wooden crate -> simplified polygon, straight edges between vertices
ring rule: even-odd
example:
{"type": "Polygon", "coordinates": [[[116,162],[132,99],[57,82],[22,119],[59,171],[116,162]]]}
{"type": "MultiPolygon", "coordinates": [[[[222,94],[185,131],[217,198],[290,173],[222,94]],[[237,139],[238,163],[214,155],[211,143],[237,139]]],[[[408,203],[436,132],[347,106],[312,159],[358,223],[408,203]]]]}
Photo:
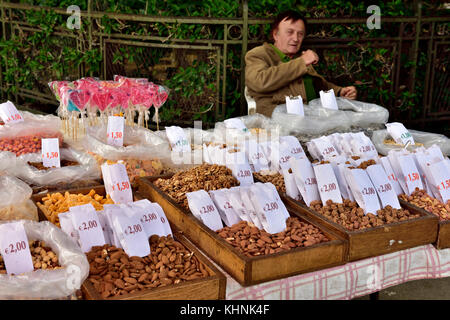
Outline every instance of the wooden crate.
{"type": "Polygon", "coordinates": [[[160,204],[170,222],[182,231],[188,239],[233,277],[243,286],[247,286],[294,275],[318,270],[344,264],[348,249],[347,242],[341,237],[328,229],[317,224],[306,217],[291,211],[291,216],[297,216],[301,220],[317,227],[331,240],[326,242],[306,247],[296,248],[288,251],[256,257],[248,257],[228,243],[215,232],[206,226],[189,211],[181,207],[152,183],[158,177],[145,177],[139,179],[139,192],[152,201],[160,204]]]}
{"type": "Polygon", "coordinates": [[[375,256],[386,254],[409,248],[432,243],[436,241],[438,229],[438,218],[431,214],[410,207],[405,208],[413,212],[420,213],[421,217],[411,220],[392,223],[382,226],[362,230],[350,231],[343,226],[327,218],[304,204],[289,197],[285,194],[279,194],[283,201],[287,206],[306,215],[314,221],[329,228],[349,241],[348,261],[354,261],[375,256]]]}
{"type": "MultiPolygon", "coordinates": [[[[175,239],[187,247],[206,267],[210,275],[209,277],[193,280],[158,288],[152,288],[129,294],[108,298],[105,300],[210,300],[225,299],[226,289],[226,276],[217,268],[178,230],[171,224],[172,231],[175,239]]],[[[82,285],[81,289],[85,299],[92,300],[104,300],[91,283],[86,280],[82,285]]],[[[91,189],[95,190],[97,194],[106,195],[104,185],[91,188],[75,189],[57,191],[64,194],[65,191],[76,194],[87,194],[91,189]]],[[[32,195],[32,199],[38,207],[39,221],[47,221],[46,208],[38,203],[46,194],[32,195]]],[[[133,192],[134,201],[145,198],[137,192],[133,192]]]]}
{"type": "MultiPolygon", "coordinates": [[[[438,228],[438,232],[436,241],[432,244],[438,249],[441,249],[450,248],[450,220],[441,220],[438,218],[439,219],[438,228]]],[[[402,205],[410,210],[415,210],[429,214],[432,214],[421,208],[406,201],[402,200],[400,200],[400,201],[402,205]]]]}

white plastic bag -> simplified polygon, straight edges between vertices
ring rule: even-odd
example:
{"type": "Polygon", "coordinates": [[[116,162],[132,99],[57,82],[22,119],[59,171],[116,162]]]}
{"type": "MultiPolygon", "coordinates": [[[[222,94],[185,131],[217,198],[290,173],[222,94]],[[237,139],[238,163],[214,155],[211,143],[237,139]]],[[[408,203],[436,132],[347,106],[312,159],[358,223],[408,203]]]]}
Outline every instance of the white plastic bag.
{"type": "MultiPolygon", "coordinates": [[[[80,289],[81,285],[89,274],[89,264],[85,255],[77,245],[60,229],[48,221],[38,222],[23,220],[25,230],[29,240],[39,240],[43,241],[56,253],[59,263],[63,268],[52,270],[38,270],[15,276],[0,274],[0,299],[56,299],[65,298],[73,294],[76,290],[80,289]]],[[[12,221],[2,221],[0,224],[11,222],[12,221]]]]}
{"type": "Polygon", "coordinates": [[[33,191],[27,184],[17,178],[5,175],[6,176],[0,176],[0,220],[18,220],[25,219],[38,221],[38,214],[37,207],[30,198],[33,191]]]}

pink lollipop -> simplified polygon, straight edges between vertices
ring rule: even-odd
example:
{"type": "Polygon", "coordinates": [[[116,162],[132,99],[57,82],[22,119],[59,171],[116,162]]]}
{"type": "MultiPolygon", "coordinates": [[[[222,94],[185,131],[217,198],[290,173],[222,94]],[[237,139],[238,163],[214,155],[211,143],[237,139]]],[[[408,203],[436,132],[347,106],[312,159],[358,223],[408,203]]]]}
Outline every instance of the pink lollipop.
{"type": "Polygon", "coordinates": [[[103,112],[107,107],[107,97],[108,93],[102,89],[98,89],[92,93],[92,101],[95,106],[103,112]]]}
{"type": "Polygon", "coordinates": [[[168,90],[166,87],[159,85],[158,84],[158,89],[156,94],[154,98],[153,105],[158,109],[165,103],[168,97],[168,90]]]}
{"type": "Polygon", "coordinates": [[[70,99],[73,103],[79,110],[83,110],[86,108],[86,104],[87,104],[91,97],[90,91],[86,90],[71,90],[69,93],[69,97],[70,99]]]}

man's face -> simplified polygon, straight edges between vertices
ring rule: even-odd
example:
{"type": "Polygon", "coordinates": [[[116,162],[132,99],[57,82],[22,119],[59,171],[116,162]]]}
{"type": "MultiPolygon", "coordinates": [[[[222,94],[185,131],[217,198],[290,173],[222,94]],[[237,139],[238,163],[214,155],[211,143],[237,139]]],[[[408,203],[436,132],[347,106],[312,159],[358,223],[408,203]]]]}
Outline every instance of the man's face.
{"type": "Polygon", "coordinates": [[[305,36],[305,23],[301,20],[294,22],[292,20],[288,20],[284,19],[279,23],[278,28],[274,30],[273,35],[275,41],[274,44],[277,48],[285,54],[291,57],[296,54],[299,50],[301,46],[303,40],[305,36]]]}

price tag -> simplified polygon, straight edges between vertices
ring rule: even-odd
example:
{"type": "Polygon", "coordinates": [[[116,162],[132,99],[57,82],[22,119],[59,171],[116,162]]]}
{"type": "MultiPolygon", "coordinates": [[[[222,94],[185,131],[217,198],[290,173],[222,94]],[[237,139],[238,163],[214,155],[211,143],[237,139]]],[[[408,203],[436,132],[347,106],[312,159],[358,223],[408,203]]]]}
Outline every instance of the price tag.
{"type": "Polygon", "coordinates": [[[237,118],[232,118],[224,120],[224,125],[225,123],[226,128],[231,129],[236,129],[244,131],[242,132],[247,132],[248,130],[248,129],[241,119],[237,118]]]}
{"type": "Polygon", "coordinates": [[[332,167],[331,164],[323,164],[319,165],[313,166],[314,171],[317,181],[320,197],[324,206],[325,206],[327,201],[331,200],[335,203],[342,203],[342,198],[337,180],[332,167]]]}
{"type": "Polygon", "coordinates": [[[109,238],[111,242],[111,244],[118,248],[122,248],[122,245],[117,235],[114,231],[113,224],[113,216],[117,214],[121,214],[121,210],[119,206],[120,205],[110,204],[106,204],[102,207],[104,208],[103,213],[105,218],[106,216],[106,221],[105,228],[109,236],[109,238]]]}
{"type": "Polygon", "coordinates": [[[394,123],[387,123],[385,124],[388,132],[394,140],[395,142],[404,146],[413,145],[415,144],[413,137],[411,135],[402,123],[396,122],[392,122],[394,123]]]}
{"type": "Polygon", "coordinates": [[[83,252],[89,252],[93,246],[101,246],[106,243],[101,225],[94,207],[90,204],[84,204],[86,205],[74,206],[69,208],[70,215],[74,229],[78,232],[80,245],[83,252]]]}
{"type": "MultiPolygon", "coordinates": [[[[414,192],[415,188],[424,189],[420,176],[420,174],[415,164],[411,154],[398,157],[398,163],[400,167],[402,175],[407,187],[408,195],[411,195],[412,192],[414,192]]],[[[400,180],[402,177],[398,176],[400,180]]]]}
{"type": "Polygon", "coordinates": [[[269,193],[269,197],[273,198],[276,200],[281,211],[281,212],[285,218],[286,219],[290,217],[290,215],[280,197],[276,188],[272,183],[268,182],[264,183],[258,183],[260,184],[265,188],[267,193],[269,193]]]}
{"type": "Polygon", "coordinates": [[[284,231],[286,228],[286,219],[283,214],[277,201],[261,184],[255,184],[250,187],[250,196],[265,231],[272,234],[284,231]]]}
{"type": "Polygon", "coordinates": [[[292,136],[283,136],[279,138],[281,146],[282,145],[287,146],[290,151],[290,155],[298,159],[307,157],[299,141],[296,137],[292,136]]]}
{"type": "Polygon", "coordinates": [[[247,222],[252,223],[251,219],[243,202],[241,198],[241,196],[240,187],[231,187],[226,193],[227,199],[228,199],[235,212],[237,213],[241,220],[243,220],[247,222]]]}
{"type": "Polygon", "coordinates": [[[150,202],[148,199],[142,199],[129,204],[131,208],[137,212],[139,220],[141,223],[146,233],[147,237],[149,237],[155,234],[160,236],[164,236],[173,235],[168,221],[164,212],[159,204],[150,202]]]}
{"type": "Polygon", "coordinates": [[[176,126],[169,126],[171,127],[166,127],[166,133],[172,149],[172,151],[179,152],[191,152],[191,146],[190,141],[186,135],[185,131],[180,127],[176,126]]]}
{"type": "Polygon", "coordinates": [[[104,163],[101,167],[105,188],[107,192],[111,198],[116,204],[121,203],[127,203],[133,201],[131,186],[124,164],[121,163],[111,164],[104,163]]]}
{"type": "Polygon", "coordinates": [[[107,144],[114,146],[121,147],[123,146],[124,124],[124,117],[118,116],[108,116],[107,133],[107,144]]]}
{"type": "Polygon", "coordinates": [[[213,164],[213,163],[209,154],[209,146],[207,146],[204,142],[203,144],[202,151],[203,157],[203,161],[204,163],[213,164]]]}
{"type": "Polygon", "coordinates": [[[0,251],[6,268],[7,274],[12,275],[10,274],[18,275],[26,272],[30,272],[34,270],[30,249],[28,244],[28,240],[23,223],[19,221],[0,225],[0,251]]]}
{"type": "Polygon", "coordinates": [[[354,152],[352,153],[355,155],[361,156],[362,158],[369,159],[373,159],[377,158],[378,154],[378,153],[375,147],[370,139],[366,136],[365,136],[363,132],[359,132],[359,133],[354,134],[353,133],[351,142],[352,148],[354,152]]]}
{"type": "Polygon", "coordinates": [[[130,207],[125,204],[119,204],[117,209],[113,211],[112,218],[112,227],[114,232],[117,236],[125,252],[130,256],[136,256],[143,257],[150,254],[150,247],[147,235],[139,219],[138,214],[133,211],[130,207]]]}
{"type": "Polygon", "coordinates": [[[339,165],[342,164],[343,165],[345,161],[341,162],[342,161],[331,161],[331,166],[338,182],[339,188],[341,194],[344,199],[349,199],[351,198],[348,186],[344,176],[342,175],[340,170],[339,169],[339,165]]]}
{"type": "Polygon", "coordinates": [[[398,196],[403,193],[404,193],[393,170],[388,157],[382,157],[381,156],[380,161],[387,175],[389,181],[393,189],[397,196],[398,196]]]}
{"type": "Polygon", "coordinates": [[[258,172],[264,170],[269,170],[269,163],[265,155],[263,150],[259,145],[255,139],[250,139],[245,141],[245,151],[247,155],[249,163],[254,166],[253,167],[255,172],[258,172]]]}
{"type": "Polygon", "coordinates": [[[260,214],[258,214],[253,202],[251,198],[249,193],[250,191],[250,186],[242,186],[239,188],[241,196],[241,199],[245,207],[246,211],[252,222],[258,229],[262,229],[263,227],[262,221],[263,217],[262,218],[260,214]]]}
{"type": "Polygon", "coordinates": [[[300,96],[295,97],[291,98],[288,96],[286,96],[286,101],[287,113],[289,114],[293,114],[297,115],[304,116],[304,109],[302,97],[300,96]]]}
{"type": "Polygon", "coordinates": [[[282,172],[286,189],[286,193],[289,197],[298,201],[299,201],[303,198],[302,197],[295,181],[295,177],[293,173],[289,173],[289,170],[282,170],[282,172]]]}
{"type": "Polygon", "coordinates": [[[319,160],[328,160],[339,155],[336,150],[334,146],[329,139],[323,136],[319,138],[311,140],[311,141],[315,146],[316,147],[319,154],[319,160]]]}
{"type": "Polygon", "coordinates": [[[419,172],[423,184],[426,191],[429,195],[433,195],[433,192],[427,178],[427,170],[423,167],[426,167],[428,162],[429,156],[425,155],[422,151],[415,150],[417,151],[411,155],[417,168],[419,172]]]}
{"type": "Polygon", "coordinates": [[[247,186],[253,184],[254,180],[251,168],[243,152],[239,152],[237,153],[227,154],[227,167],[231,169],[234,177],[240,182],[240,186],[247,186]]]}
{"type": "Polygon", "coordinates": [[[80,246],[80,238],[77,230],[74,228],[70,211],[69,211],[62,213],[58,214],[58,216],[60,224],[61,229],[78,245],[80,246]]]}
{"type": "Polygon", "coordinates": [[[394,190],[394,189],[389,181],[386,173],[383,168],[381,164],[372,165],[367,167],[366,171],[374,186],[375,187],[381,202],[383,208],[389,205],[394,208],[401,209],[401,207],[397,195],[394,190]]]}
{"type": "Polygon", "coordinates": [[[41,146],[43,166],[50,168],[53,167],[60,168],[60,158],[59,143],[59,139],[57,138],[43,138],[41,141],[41,146]]]}
{"type": "Polygon", "coordinates": [[[112,229],[111,228],[108,224],[108,221],[106,215],[103,210],[99,211],[95,211],[97,212],[97,216],[99,220],[103,233],[105,241],[105,243],[110,244],[112,244],[111,238],[110,234],[112,233],[112,229]]]}
{"type": "Polygon", "coordinates": [[[378,197],[377,192],[365,170],[361,169],[348,169],[347,167],[346,173],[347,181],[351,188],[356,201],[360,207],[364,209],[365,214],[370,213],[377,215],[377,210],[381,209],[378,197]]]}
{"type": "MultiPolygon", "coordinates": [[[[339,171],[340,180],[338,180],[341,192],[344,190],[347,197],[346,199],[348,199],[351,201],[355,201],[355,199],[352,191],[348,182],[347,181],[346,171],[347,169],[350,165],[344,163],[343,165],[342,163],[337,165],[338,173],[339,171]]],[[[344,193],[342,193],[342,194],[345,199],[344,193]]],[[[338,177],[338,175],[335,176],[338,177]]]]}
{"type": "Polygon", "coordinates": [[[426,153],[428,156],[431,162],[433,163],[445,160],[445,159],[441,150],[439,146],[435,145],[432,145],[432,146],[427,149],[426,148],[426,153]]]}
{"type": "Polygon", "coordinates": [[[435,193],[439,195],[438,199],[442,201],[445,205],[449,199],[450,201],[450,171],[447,166],[445,161],[439,161],[441,162],[434,163],[429,165],[429,171],[432,177],[436,184],[435,187],[438,191],[435,193]]]}
{"type": "Polygon", "coordinates": [[[228,191],[228,189],[222,189],[218,190],[212,190],[208,192],[215,205],[218,210],[219,214],[226,225],[229,227],[237,223],[241,220],[238,215],[234,210],[226,194],[228,191]]]}
{"type": "Polygon", "coordinates": [[[22,114],[19,112],[12,102],[8,100],[7,102],[0,104],[0,117],[5,124],[12,124],[25,121],[24,120],[22,114]]]}
{"type": "Polygon", "coordinates": [[[223,224],[221,220],[220,216],[215,206],[208,193],[204,190],[200,190],[198,191],[186,193],[187,198],[189,207],[192,213],[208,227],[214,231],[216,231],[223,228],[223,224]]]}
{"type": "Polygon", "coordinates": [[[317,181],[315,176],[314,171],[310,162],[307,158],[298,159],[294,158],[291,158],[290,161],[291,166],[297,186],[307,206],[309,206],[311,202],[316,200],[320,200],[320,196],[318,190],[317,181]]]}
{"type": "Polygon", "coordinates": [[[319,93],[322,106],[325,108],[331,109],[338,110],[338,107],[334,91],[335,90],[331,89],[327,91],[325,91],[321,90],[319,93]]]}

